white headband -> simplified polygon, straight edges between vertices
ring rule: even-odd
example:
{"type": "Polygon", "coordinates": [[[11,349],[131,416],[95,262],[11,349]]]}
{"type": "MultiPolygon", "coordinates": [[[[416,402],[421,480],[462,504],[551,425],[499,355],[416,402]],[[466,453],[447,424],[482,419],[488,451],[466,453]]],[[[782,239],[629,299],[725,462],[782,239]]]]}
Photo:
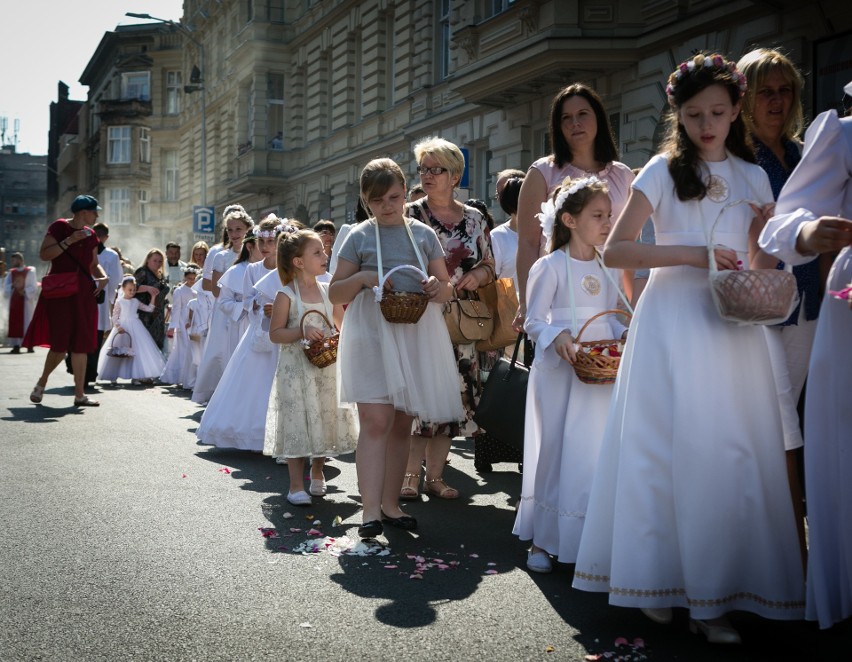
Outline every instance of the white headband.
{"type": "Polygon", "coordinates": [[[564,205],[568,197],[591,185],[602,183],[604,182],[595,176],[588,177],[576,180],[566,189],[562,189],[556,197],[555,204],[550,198],[541,204],[541,212],[535,215],[539,220],[544,235],[548,241],[552,238],[557,213],[564,205]]]}

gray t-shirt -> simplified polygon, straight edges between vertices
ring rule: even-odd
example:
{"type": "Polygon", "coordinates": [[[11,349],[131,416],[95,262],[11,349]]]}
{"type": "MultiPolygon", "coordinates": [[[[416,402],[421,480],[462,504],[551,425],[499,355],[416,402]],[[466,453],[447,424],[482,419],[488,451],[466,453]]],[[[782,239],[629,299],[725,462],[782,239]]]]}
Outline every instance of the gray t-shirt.
{"type": "MultiPolygon", "coordinates": [[[[375,227],[377,222],[371,218],[353,227],[340,249],[339,258],[360,266],[359,270],[378,271],[378,266],[375,227]]],[[[379,226],[384,275],[394,267],[404,264],[419,267],[419,263],[404,225],[397,226],[379,226]]],[[[424,264],[427,268],[430,261],[444,258],[444,252],[434,231],[422,222],[408,218],[414,239],[424,264]]],[[[412,270],[400,270],[391,276],[393,289],[398,291],[421,292],[420,276],[412,270]]]]}

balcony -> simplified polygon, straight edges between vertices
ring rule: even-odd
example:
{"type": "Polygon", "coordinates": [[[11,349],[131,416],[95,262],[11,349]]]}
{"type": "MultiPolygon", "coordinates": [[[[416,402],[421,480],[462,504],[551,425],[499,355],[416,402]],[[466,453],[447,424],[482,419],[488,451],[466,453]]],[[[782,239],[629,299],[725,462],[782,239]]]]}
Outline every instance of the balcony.
{"type": "Polygon", "coordinates": [[[129,118],[146,117],[153,115],[152,103],[150,100],[134,99],[125,99],[123,100],[102,100],[98,102],[98,106],[97,113],[105,123],[112,123],[117,120],[124,120],[129,118]]]}

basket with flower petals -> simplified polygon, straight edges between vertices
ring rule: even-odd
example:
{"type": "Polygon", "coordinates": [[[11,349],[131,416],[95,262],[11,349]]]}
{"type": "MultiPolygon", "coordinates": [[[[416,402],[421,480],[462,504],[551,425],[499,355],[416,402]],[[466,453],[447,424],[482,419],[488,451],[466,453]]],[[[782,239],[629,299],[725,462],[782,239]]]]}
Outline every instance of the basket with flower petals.
{"type": "Polygon", "coordinates": [[[578,379],[584,383],[601,385],[614,383],[620,363],[625,341],[621,339],[611,339],[588,341],[581,341],[582,335],[591,322],[602,316],[610,314],[619,314],[631,318],[630,313],[624,310],[613,309],[603,311],[589,318],[580,330],[575,339],[576,359],[573,366],[578,379]]]}
{"type": "Polygon", "coordinates": [[[323,320],[328,328],[332,330],[331,334],[323,337],[321,340],[309,340],[305,338],[301,341],[305,355],[311,364],[319,368],[324,368],[332,365],[336,362],[339,339],[339,333],[336,329],[331,321],[322,312],[315,310],[308,310],[302,315],[299,325],[304,336],[304,324],[306,317],[312,314],[319,315],[323,320]]]}

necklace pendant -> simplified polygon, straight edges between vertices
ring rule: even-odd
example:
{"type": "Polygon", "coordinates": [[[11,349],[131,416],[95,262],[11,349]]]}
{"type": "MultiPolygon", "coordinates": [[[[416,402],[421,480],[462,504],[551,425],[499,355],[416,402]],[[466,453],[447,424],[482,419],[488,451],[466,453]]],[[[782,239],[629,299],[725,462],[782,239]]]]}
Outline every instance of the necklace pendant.
{"type": "Polygon", "coordinates": [[[730,188],[728,183],[722,176],[711,174],[707,181],[706,195],[711,201],[719,203],[724,202],[727,200],[730,194],[730,188]]]}

